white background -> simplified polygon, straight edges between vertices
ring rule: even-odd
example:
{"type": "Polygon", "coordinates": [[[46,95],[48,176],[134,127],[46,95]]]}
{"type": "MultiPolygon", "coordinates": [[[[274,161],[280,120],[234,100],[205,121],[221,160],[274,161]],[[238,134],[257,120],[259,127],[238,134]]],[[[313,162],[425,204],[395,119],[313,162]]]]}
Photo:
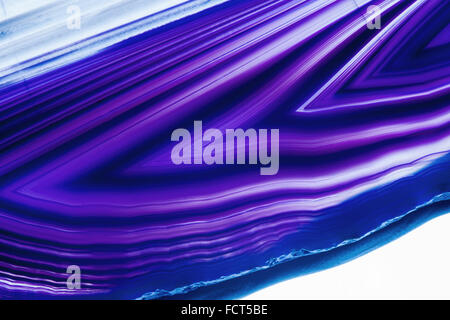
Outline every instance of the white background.
{"type": "Polygon", "coordinates": [[[450,215],[447,214],[436,218],[428,222],[396,240],[365,255],[340,266],[312,274],[288,280],[263,289],[248,296],[243,299],[386,299],[450,299],[450,251],[448,246],[450,242],[450,215]]]}

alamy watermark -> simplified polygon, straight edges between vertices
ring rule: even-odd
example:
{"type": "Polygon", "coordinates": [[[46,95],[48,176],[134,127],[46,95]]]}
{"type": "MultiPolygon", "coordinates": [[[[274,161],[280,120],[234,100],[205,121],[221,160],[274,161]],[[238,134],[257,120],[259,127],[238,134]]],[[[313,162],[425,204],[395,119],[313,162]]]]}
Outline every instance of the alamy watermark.
{"type": "Polygon", "coordinates": [[[69,30],[80,30],[81,28],[81,9],[79,5],[73,4],[69,6],[68,6],[66,10],[66,14],[68,15],[66,21],[66,25],[69,30]]]}
{"type": "Polygon", "coordinates": [[[377,30],[381,29],[381,9],[376,5],[372,5],[367,8],[367,9],[365,17],[366,17],[367,27],[370,31],[371,30],[377,29],[377,30]]]}
{"type": "Polygon", "coordinates": [[[66,272],[66,273],[70,275],[66,281],[67,288],[72,290],[77,289],[81,289],[81,269],[79,266],[75,265],[71,265],[67,267],[66,272]]]}
{"type": "Polygon", "coordinates": [[[261,175],[274,175],[278,173],[279,167],[279,129],[262,129],[256,130],[251,128],[244,131],[243,129],[226,129],[224,133],[221,130],[212,128],[203,132],[203,128],[202,121],[194,121],[194,131],[193,138],[189,130],[181,128],[174,130],[171,136],[171,141],[178,142],[173,148],[171,154],[171,160],[176,165],[199,165],[203,164],[210,165],[227,165],[242,164],[261,165],[260,172],[261,175]],[[270,132],[270,146],[269,143],[269,130],[270,132]]]}

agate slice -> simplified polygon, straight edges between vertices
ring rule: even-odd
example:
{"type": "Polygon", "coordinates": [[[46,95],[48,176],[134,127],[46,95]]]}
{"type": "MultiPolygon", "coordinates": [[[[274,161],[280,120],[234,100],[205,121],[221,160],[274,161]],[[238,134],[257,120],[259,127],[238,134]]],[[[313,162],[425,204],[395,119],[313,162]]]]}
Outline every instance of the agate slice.
{"type": "Polygon", "coordinates": [[[277,281],[333,267],[379,247],[432,218],[449,212],[450,172],[450,1],[212,0],[126,0],[108,1],[2,0],[0,13],[0,298],[103,299],[237,298],[277,281]],[[239,150],[226,147],[226,133],[239,127],[244,135],[244,161],[238,162],[239,150]],[[189,132],[189,141],[177,150],[175,164],[171,155],[181,136],[172,134],[179,128],[189,132]],[[266,140],[266,159],[261,152],[264,131],[270,140],[266,140]],[[262,172],[277,161],[277,170],[262,172]],[[227,163],[226,154],[237,157],[233,163],[227,163]],[[195,124],[201,121],[202,131],[195,133],[195,124]]]}

